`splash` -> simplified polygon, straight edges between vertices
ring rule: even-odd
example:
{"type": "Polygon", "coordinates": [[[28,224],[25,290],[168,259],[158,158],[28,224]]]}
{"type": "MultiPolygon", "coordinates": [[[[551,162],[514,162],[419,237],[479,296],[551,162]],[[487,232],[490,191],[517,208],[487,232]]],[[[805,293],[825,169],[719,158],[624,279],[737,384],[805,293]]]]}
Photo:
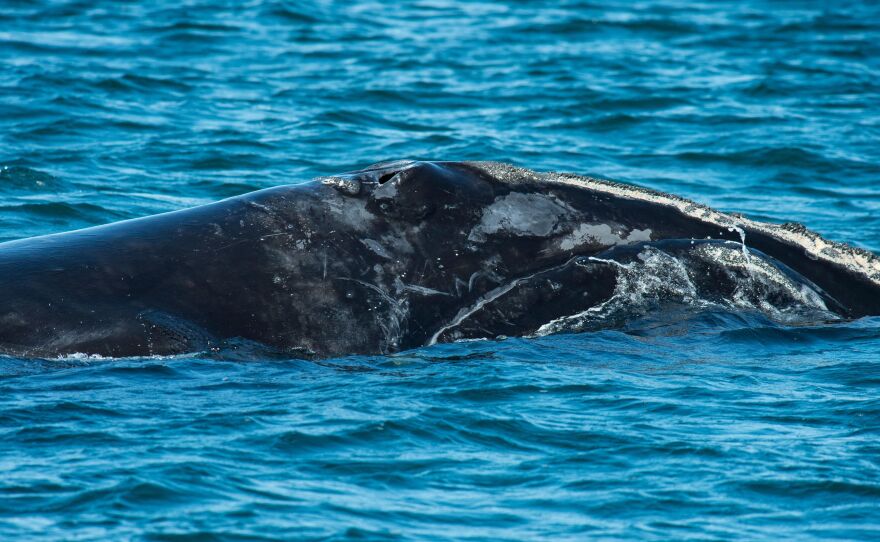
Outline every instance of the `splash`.
{"type": "Polygon", "coordinates": [[[826,305],[816,287],[801,277],[784,270],[768,258],[731,243],[708,242],[667,247],[646,246],[634,256],[619,259],[594,257],[583,259],[579,266],[612,266],[617,272],[614,292],[607,300],[576,314],[559,317],[540,326],[533,335],[540,336],[563,332],[577,332],[621,327],[641,317],[666,311],[673,307],[684,308],[696,312],[708,310],[757,313],[773,321],[790,325],[802,325],[839,319],[826,305]]]}

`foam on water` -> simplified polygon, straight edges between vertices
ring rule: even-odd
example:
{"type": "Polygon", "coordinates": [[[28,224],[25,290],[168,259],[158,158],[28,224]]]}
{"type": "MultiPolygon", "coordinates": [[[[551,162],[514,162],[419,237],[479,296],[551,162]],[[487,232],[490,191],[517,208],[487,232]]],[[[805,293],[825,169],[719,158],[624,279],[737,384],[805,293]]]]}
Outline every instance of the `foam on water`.
{"type": "Polygon", "coordinates": [[[625,262],[597,257],[584,258],[580,265],[610,265],[617,271],[615,290],[608,299],[579,313],[558,318],[542,325],[534,334],[542,336],[558,333],[620,328],[652,313],[661,315],[669,310],[696,313],[710,311],[753,312],[773,321],[790,325],[805,325],[813,323],[839,321],[839,317],[829,310],[814,286],[803,279],[790,276],[765,259],[753,257],[747,250],[731,247],[729,243],[700,243],[687,252],[670,253],[662,248],[648,246],[641,250],[632,261],[625,262]],[[720,274],[730,283],[728,292],[714,280],[707,281],[702,275],[716,277],[720,274]]]}

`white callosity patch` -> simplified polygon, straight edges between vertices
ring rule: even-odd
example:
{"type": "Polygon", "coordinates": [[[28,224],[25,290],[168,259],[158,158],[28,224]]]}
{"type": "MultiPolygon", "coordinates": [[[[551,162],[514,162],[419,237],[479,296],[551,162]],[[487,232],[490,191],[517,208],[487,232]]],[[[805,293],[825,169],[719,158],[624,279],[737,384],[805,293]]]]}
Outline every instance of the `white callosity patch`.
{"type": "Polygon", "coordinates": [[[514,192],[507,195],[498,197],[493,203],[484,209],[480,221],[469,234],[469,241],[483,241],[490,235],[503,234],[517,236],[545,237],[554,233],[560,221],[572,215],[572,209],[552,196],[514,192]]]}
{"type": "Polygon", "coordinates": [[[559,248],[568,251],[586,245],[596,245],[608,247],[645,241],[651,241],[651,229],[634,229],[628,232],[622,232],[623,228],[619,226],[620,234],[608,224],[585,224],[580,225],[559,241],[559,248]]]}
{"type": "Polygon", "coordinates": [[[634,229],[630,231],[625,240],[628,243],[644,242],[648,242],[652,240],[652,230],[645,228],[647,229],[634,229]]]}
{"type": "Polygon", "coordinates": [[[547,182],[581,187],[598,192],[635,200],[645,201],[674,208],[686,215],[723,228],[738,227],[758,231],[803,248],[805,254],[811,258],[837,264],[866,277],[880,287],[880,259],[869,252],[840,243],[829,241],[799,225],[777,225],[755,221],[738,216],[720,212],[686,199],[648,189],[567,173],[540,173],[498,162],[470,162],[471,165],[498,179],[514,183],[531,182],[547,182]]]}
{"type": "Polygon", "coordinates": [[[314,180],[325,185],[330,186],[343,193],[352,196],[356,195],[360,192],[361,188],[359,181],[353,179],[342,177],[319,177],[314,180]]]}

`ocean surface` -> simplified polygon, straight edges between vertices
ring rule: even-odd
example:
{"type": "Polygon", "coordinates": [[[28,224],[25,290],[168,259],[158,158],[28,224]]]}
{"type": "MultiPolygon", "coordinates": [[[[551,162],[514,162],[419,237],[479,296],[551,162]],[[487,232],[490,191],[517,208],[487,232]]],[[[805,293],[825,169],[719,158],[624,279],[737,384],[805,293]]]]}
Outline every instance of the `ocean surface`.
{"type": "MultiPolygon", "coordinates": [[[[81,356],[40,360],[0,357],[0,540],[266,541],[270,540],[880,540],[880,317],[832,325],[788,327],[748,314],[705,312],[684,317],[658,313],[624,330],[449,344],[388,356],[311,361],[216,354],[164,358],[98,359],[81,356]]],[[[506,1],[288,2],[211,0],[131,2],[4,0],[0,5],[0,241],[50,233],[179,209],[266,187],[295,183],[393,158],[501,160],[538,170],[565,170],[649,186],[764,221],[799,221],[829,237],[880,252],[880,5],[875,2],[506,1]]]]}

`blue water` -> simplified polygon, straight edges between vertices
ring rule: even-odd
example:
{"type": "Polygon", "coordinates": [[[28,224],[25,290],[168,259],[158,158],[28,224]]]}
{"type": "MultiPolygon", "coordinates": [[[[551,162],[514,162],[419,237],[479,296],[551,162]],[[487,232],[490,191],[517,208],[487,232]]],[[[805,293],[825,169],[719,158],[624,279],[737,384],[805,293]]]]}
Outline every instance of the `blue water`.
{"type": "MultiPolygon", "coordinates": [[[[453,344],[385,357],[358,357],[320,362],[219,355],[141,359],[0,359],[0,540],[619,540],[864,540],[880,538],[880,317],[829,326],[787,328],[749,315],[704,313],[696,316],[654,315],[629,330],[453,344]]],[[[284,2],[261,1],[52,2],[5,0],[0,9],[0,241],[38,235],[192,206],[252,190],[357,168],[388,158],[503,160],[534,169],[566,170],[642,184],[762,220],[802,222],[829,237],[880,252],[880,7],[874,2],[802,2],[561,1],[548,8],[526,1],[284,2]]]]}

